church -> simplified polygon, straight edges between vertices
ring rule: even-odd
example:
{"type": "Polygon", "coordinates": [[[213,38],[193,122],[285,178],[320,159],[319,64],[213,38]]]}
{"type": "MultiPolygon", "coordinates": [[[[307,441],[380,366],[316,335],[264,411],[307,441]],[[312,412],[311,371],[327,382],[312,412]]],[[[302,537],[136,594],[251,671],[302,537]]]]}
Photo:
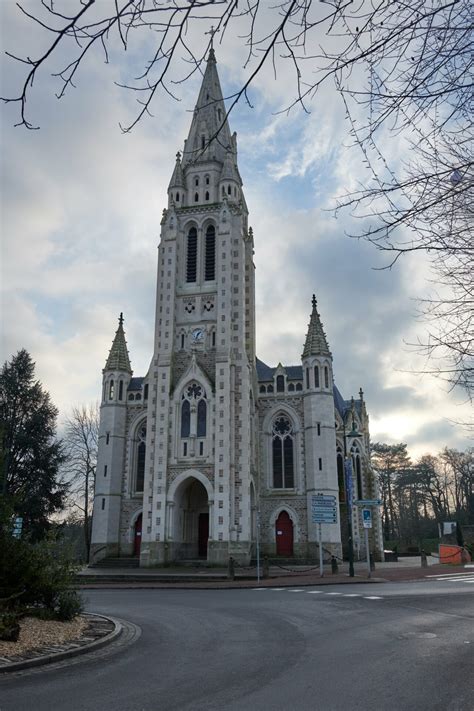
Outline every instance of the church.
{"type": "MultiPolygon", "coordinates": [[[[319,524],[313,521],[312,502],[316,494],[334,497],[336,508],[335,521],[320,525],[325,558],[346,553],[350,532],[356,558],[366,556],[361,509],[352,501],[377,497],[377,485],[369,462],[369,420],[362,390],[356,399],[344,400],[333,381],[332,356],[314,296],[308,296],[309,325],[302,332],[302,362],[292,365],[267,365],[256,356],[254,239],[237,162],[237,137],[230,130],[212,47],[182,154],[178,152],[168,189],[168,202],[162,218],[158,255],[154,352],[147,374],[137,377],[132,371],[122,315],[103,371],[99,441],[92,528],[91,561],[136,556],[143,567],[199,560],[226,566],[230,556],[244,566],[256,557],[257,543],[262,556],[305,562],[318,561],[319,524]]],[[[382,553],[382,532],[378,514],[375,508],[369,546],[378,558],[382,553]]]]}

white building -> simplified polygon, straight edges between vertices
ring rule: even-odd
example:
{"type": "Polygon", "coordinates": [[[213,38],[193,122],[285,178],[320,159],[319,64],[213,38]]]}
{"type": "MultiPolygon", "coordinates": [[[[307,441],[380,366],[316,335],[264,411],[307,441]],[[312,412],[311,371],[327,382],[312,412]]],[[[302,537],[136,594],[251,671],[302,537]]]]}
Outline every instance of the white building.
{"type": "MultiPolygon", "coordinates": [[[[187,140],[177,159],[168,189],[168,208],[163,211],[158,262],[154,353],[147,375],[133,378],[121,317],[103,373],[100,438],[92,532],[92,558],[139,556],[142,567],[200,557],[212,563],[226,563],[230,555],[245,564],[255,555],[258,520],[262,554],[314,561],[318,554],[318,532],[311,515],[311,497],[317,493],[335,496],[338,502],[338,523],[321,526],[325,551],[340,555],[347,538],[347,510],[343,455],[351,457],[354,474],[354,498],[373,498],[377,493],[368,462],[369,430],[362,390],[358,401],[344,401],[333,382],[332,358],[314,298],[300,365],[270,367],[256,358],[255,313],[254,240],[237,163],[237,141],[228,124],[214,54],[211,50],[187,140]]],[[[351,508],[355,554],[363,554],[364,536],[358,508],[351,508]]],[[[376,554],[382,545],[380,521],[376,518],[371,541],[376,554]]]]}

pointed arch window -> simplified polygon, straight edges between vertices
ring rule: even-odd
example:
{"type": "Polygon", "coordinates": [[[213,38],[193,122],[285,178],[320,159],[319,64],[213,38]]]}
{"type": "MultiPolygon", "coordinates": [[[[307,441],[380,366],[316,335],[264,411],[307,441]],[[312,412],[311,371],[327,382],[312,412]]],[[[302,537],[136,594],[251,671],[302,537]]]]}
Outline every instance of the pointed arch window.
{"type": "Polygon", "coordinates": [[[110,380],[109,387],[109,399],[112,400],[114,399],[115,389],[114,384],[114,380],[110,380]]]}
{"type": "Polygon", "coordinates": [[[215,247],[216,243],[215,234],[215,229],[214,225],[209,225],[207,228],[205,238],[205,281],[211,281],[215,280],[215,247]]]}
{"type": "Polygon", "coordinates": [[[276,379],[276,391],[279,392],[284,392],[285,388],[285,384],[284,377],[283,375],[278,375],[276,379]]]}
{"type": "Polygon", "coordinates": [[[136,492],[144,492],[144,486],[145,465],[146,453],[146,424],[143,424],[138,430],[137,435],[135,465],[135,484],[134,488],[136,492]]]}
{"type": "Polygon", "coordinates": [[[272,429],[272,464],[273,488],[282,489],[294,488],[294,435],[292,423],[286,415],[280,414],[275,418],[272,429]]]}
{"type": "Polygon", "coordinates": [[[207,437],[207,411],[208,413],[206,392],[201,384],[195,381],[191,381],[185,387],[182,393],[181,400],[180,427],[181,439],[187,440],[180,445],[180,451],[183,456],[204,455],[205,447],[204,439],[207,437]],[[202,442],[196,442],[196,438],[202,442]]]}
{"type": "Polygon", "coordinates": [[[362,473],[361,468],[361,457],[359,448],[357,444],[353,444],[351,448],[351,453],[353,469],[353,475],[355,479],[357,488],[355,493],[357,499],[363,499],[362,473]]]}
{"type": "Polygon", "coordinates": [[[345,502],[346,499],[345,494],[344,469],[344,461],[341,448],[338,445],[337,452],[337,470],[338,482],[339,502],[345,502]]]}
{"type": "Polygon", "coordinates": [[[320,386],[320,378],[319,367],[320,366],[316,365],[314,367],[314,376],[315,388],[319,388],[320,386]]]}
{"type": "Polygon", "coordinates": [[[180,198],[180,195],[178,191],[176,194],[176,202],[179,202],[180,198]]]}
{"type": "Polygon", "coordinates": [[[329,370],[327,366],[325,366],[324,369],[324,385],[326,389],[329,388],[329,370]]]}
{"type": "Polygon", "coordinates": [[[187,238],[187,248],[186,271],[186,283],[194,283],[197,279],[197,229],[194,227],[190,227],[187,238]]]}
{"type": "Polygon", "coordinates": [[[186,438],[190,436],[190,401],[185,399],[182,404],[181,413],[181,437],[186,438]]]}
{"type": "Polygon", "coordinates": [[[123,380],[120,380],[119,383],[119,388],[118,399],[120,402],[123,398],[123,380]]]}
{"type": "Polygon", "coordinates": [[[198,404],[197,413],[197,437],[202,438],[206,437],[207,413],[207,405],[205,400],[201,399],[198,404]]]}

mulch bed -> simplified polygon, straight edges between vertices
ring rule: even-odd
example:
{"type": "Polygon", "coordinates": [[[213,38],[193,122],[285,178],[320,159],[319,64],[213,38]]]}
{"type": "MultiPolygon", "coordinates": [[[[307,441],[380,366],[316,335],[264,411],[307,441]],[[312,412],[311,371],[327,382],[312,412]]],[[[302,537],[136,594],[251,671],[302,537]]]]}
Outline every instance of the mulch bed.
{"type": "Polygon", "coordinates": [[[20,636],[18,642],[12,642],[0,641],[0,670],[9,663],[23,661],[81,647],[105,636],[114,630],[114,623],[110,620],[97,616],[84,614],[69,622],[62,622],[54,620],[42,620],[32,617],[24,617],[21,622],[20,636]]]}

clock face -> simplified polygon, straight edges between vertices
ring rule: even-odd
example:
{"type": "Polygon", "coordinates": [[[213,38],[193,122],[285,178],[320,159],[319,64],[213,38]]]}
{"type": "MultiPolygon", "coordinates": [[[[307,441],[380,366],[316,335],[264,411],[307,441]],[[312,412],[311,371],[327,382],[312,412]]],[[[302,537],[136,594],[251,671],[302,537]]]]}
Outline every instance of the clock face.
{"type": "Polygon", "coordinates": [[[204,333],[202,328],[195,328],[191,333],[193,343],[198,343],[202,342],[204,337],[204,333]]]}

